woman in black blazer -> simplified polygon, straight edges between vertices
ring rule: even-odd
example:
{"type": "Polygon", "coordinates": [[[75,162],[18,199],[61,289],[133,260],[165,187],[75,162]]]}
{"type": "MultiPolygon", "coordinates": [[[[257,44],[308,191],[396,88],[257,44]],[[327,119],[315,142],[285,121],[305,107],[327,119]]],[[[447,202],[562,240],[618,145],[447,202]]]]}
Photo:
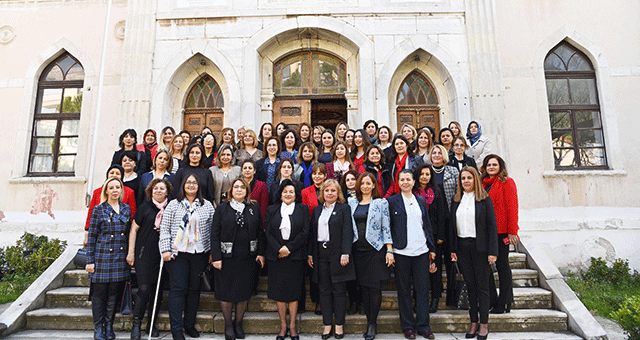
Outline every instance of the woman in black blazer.
{"type": "Polygon", "coordinates": [[[472,338],[476,336],[480,340],[487,339],[488,333],[488,320],[490,299],[489,290],[490,271],[489,266],[496,261],[498,253],[498,239],[496,219],[491,199],[483,188],[478,172],[475,168],[467,166],[463,168],[459,176],[458,189],[451,206],[451,220],[450,243],[451,259],[458,262],[468,288],[470,308],[469,312],[471,324],[465,338],[472,338]],[[478,328],[478,315],[480,324],[478,328]]]}
{"type": "Polygon", "coordinates": [[[296,327],[296,318],[298,307],[298,300],[302,297],[304,289],[304,263],[306,252],[305,243],[308,237],[310,226],[308,206],[295,202],[300,193],[289,178],[281,182],[278,191],[278,203],[267,208],[265,219],[265,232],[267,243],[267,249],[265,255],[268,261],[268,287],[267,296],[271,299],[276,301],[281,324],[280,331],[276,339],[283,340],[287,333],[286,314],[288,308],[290,319],[291,340],[298,340],[299,336],[296,327]]]}
{"type": "Polygon", "coordinates": [[[246,338],[242,325],[242,320],[252,293],[252,288],[256,271],[254,267],[257,261],[264,268],[264,234],[263,222],[258,204],[250,198],[249,184],[243,178],[237,178],[231,183],[226,202],[222,202],[215,211],[211,229],[211,258],[212,264],[217,270],[215,274],[215,297],[220,301],[225,323],[225,339],[246,338]],[[235,305],[235,320],[230,319],[235,305]]]}
{"type": "Polygon", "coordinates": [[[335,339],[342,339],[344,335],[343,327],[345,322],[346,306],[346,281],[355,280],[355,268],[350,258],[354,236],[354,232],[350,207],[346,204],[339,184],[336,180],[331,179],[325,181],[321,187],[318,199],[322,204],[314,208],[311,223],[311,230],[308,241],[309,250],[308,263],[314,269],[313,280],[318,283],[320,292],[320,301],[324,327],[322,339],[328,339],[331,335],[332,318],[335,314],[335,339]]]}

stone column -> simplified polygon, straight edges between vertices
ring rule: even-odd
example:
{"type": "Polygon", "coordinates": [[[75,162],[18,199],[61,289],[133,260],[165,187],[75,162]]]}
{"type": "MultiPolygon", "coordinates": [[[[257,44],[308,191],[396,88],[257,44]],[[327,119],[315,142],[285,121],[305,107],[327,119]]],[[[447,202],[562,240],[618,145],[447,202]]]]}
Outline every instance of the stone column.
{"type": "Polygon", "coordinates": [[[503,96],[503,90],[499,51],[497,45],[497,26],[494,0],[465,0],[466,31],[469,55],[471,108],[471,119],[476,120],[481,124],[484,136],[488,137],[492,143],[491,152],[499,154],[505,157],[504,153],[506,149],[504,144],[507,139],[505,125],[505,108],[503,96]]]}
{"type": "Polygon", "coordinates": [[[171,124],[171,121],[161,122],[149,122],[150,111],[151,85],[153,70],[153,60],[155,44],[156,10],[156,0],[136,0],[128,2],[123,52],[123,62],[121,78],[121,101],[118,127],[119,131],[131,127],[141,132],[152,125],[156,127],[171,124]]]}

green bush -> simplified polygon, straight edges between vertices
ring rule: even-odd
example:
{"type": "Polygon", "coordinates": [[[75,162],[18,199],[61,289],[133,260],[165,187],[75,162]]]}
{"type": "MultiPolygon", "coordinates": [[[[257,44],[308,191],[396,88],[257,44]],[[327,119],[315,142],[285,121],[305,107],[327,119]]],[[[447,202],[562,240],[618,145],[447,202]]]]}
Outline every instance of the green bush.
{"type": "Polygon", "coordinates": [[[611,314],[612,318],[617,321],[624,330],[627,335],[629,340],[640,340],[640,296],[634,296],[626,299],[620,308],[611,314]]]}
{"type": "Polygon", "coordinates": [[[583,280],[591,282],[602,283],[608,283],[619,286],[630,286],[639,283],[640,275],[635,271],[632,273],[627,260],[619,259],[615,260],[611,267],[607,265],[606,261],[601,258],[597,258],[591,257],[591,264],[589,268],[581,273],[583,280]]]}

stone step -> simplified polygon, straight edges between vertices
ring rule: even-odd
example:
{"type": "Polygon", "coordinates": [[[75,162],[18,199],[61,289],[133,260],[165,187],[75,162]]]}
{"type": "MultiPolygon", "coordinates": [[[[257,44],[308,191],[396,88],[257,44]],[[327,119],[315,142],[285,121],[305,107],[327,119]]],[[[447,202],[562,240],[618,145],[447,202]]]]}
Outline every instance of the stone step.
{"type": "MultiPolygon", "coordinates": [[[[542,332],[567,331],[567,317],[565,313],[547,309],[529,309],[525,310],[512,310],[510,314],[491,315],[489,321],[491,332],[542,332]]],[[[91,310],[87,308],[44,308],[27,313],[27,329],[86,330],[93,329],[91,310]]],[[[443,332],[466,332],[469,321],[468,311],[452,310],[443,310],[431,315],[430,322],[433,331],[438,333],[443,332]]],[[[247,333],[256,334],[274,334],[278,332],[280,323],[276,312],[246,312],[244,320],[244,328],[247,333]]],[[[224,332],[224,320],[220,312],[198,312],[196,327],[203,332],[214,332],[219,334],[224,332]]],[[[381,311],[378,320],[378,333],[397,333],[401,331],[399,323],[399,316],[397,311],[381,311]]],[[[305,313],[298,316],[298,326],[301,333],[305,334],[322,332],[322,317],[311,313],[305,313]]],[[[366,327],[366,317],[362,315],[349,315],[346,320],[345,327],[345,332],[351,334],[363,333],[366,327]]],[[[121,331],[130,329],[131,317],[117,314],[114,324],[114,329],[121,331]]],[[[165,331],[169,330],[168,312],[161,311],[158,318],[158,325],[161,330],[165,331]]]]}
{"type": "MultiPolygon", "coordinates": [[[[47,292],[46,305],[47,308],[90,308],[91,302],[87,300],[89,292],[89,287],[63,287],[47,292]]],[[[552,293],[542,288],[530,287],[524,288],[514,288],[514,300],[513,309],[552,308],[552,293]]],[[[254,312],[273,312],[277,311],[276,302],[268,298],[266,293],[260,292],[250,300],[248,310],[254,312]]],[[[218,301],[214,297],[213,293],[207,292],[203,292],[201,296],[199,310],[204,311],[220,311],[220,306],[218,301]]],[[[383,291],[381,310],[398,310],[397,293],[394,291],[383,291]]],[[[443,292],[443,296],[440,300],[439,309],[445,309],[446,294],[443,292]]],[[[161,310],[167,310],[167,294],[169,293],[165,291],[161,310]]],[[[315,304],[307,296],[307,309],[311,310],[315,304]]]]}

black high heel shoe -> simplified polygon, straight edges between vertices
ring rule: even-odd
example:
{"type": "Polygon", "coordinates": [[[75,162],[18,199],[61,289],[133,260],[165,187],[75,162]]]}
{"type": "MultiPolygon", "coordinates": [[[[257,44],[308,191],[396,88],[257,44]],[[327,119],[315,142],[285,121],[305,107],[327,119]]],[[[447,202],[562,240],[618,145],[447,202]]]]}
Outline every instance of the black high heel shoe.
{"type": "Polygon", "coordinates": [[[511,307],[511,303],[509,303],[505,305],[499,305],[495,307],[490,310],[490,314],[497,314],[510,313],[511,307]]]}
{"type": "Polygon", "coordinates": [[[479,330],[479,325],[476,325],[476,328],[474,332],[472,333],[466,333],[465,336],[466,339],[471,339],[476,337],[479,330]]]}

